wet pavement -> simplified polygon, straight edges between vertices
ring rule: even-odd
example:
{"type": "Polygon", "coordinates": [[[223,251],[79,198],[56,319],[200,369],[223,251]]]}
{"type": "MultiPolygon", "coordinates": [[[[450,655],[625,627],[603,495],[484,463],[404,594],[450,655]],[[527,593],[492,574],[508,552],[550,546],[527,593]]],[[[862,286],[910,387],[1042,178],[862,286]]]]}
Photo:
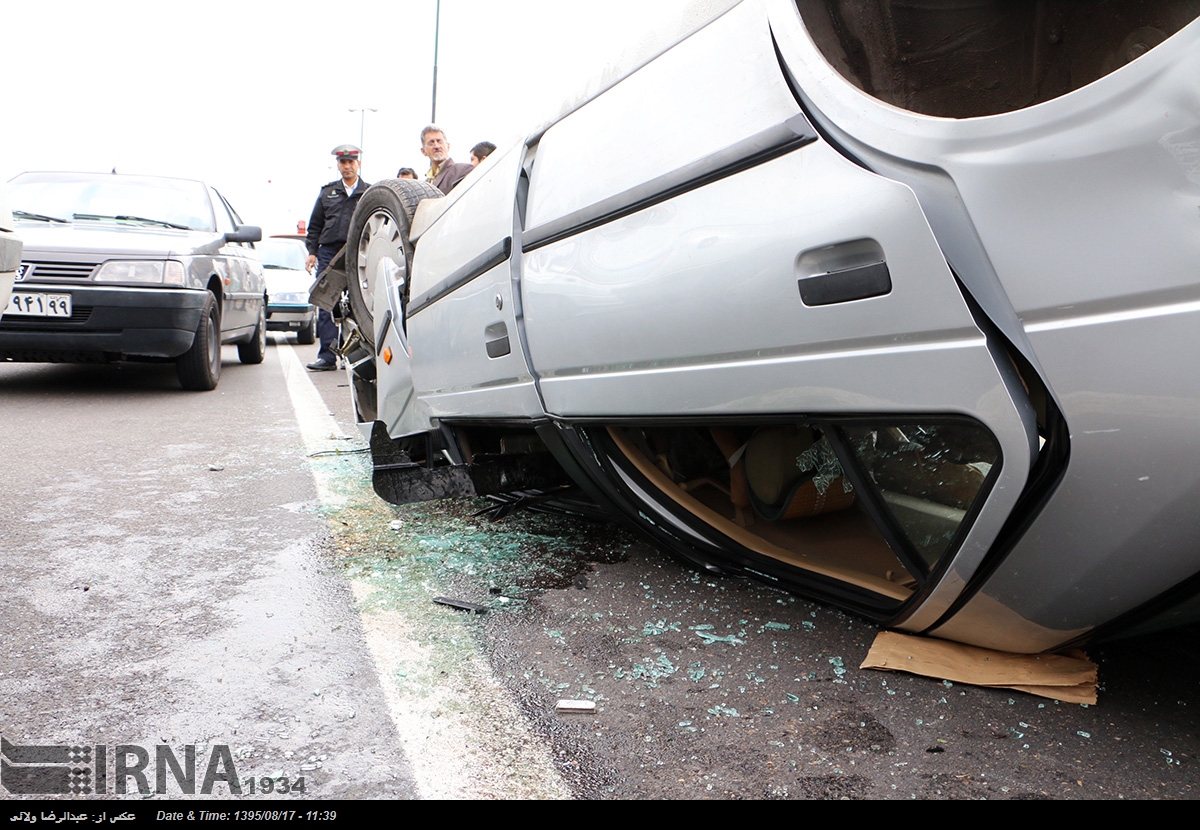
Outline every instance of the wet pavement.
{"type": "Polygon", "coordinates": [[[305,799],[431,798],[1009,799],[1060,798],[1193,798],[1197,791],[1198,643],[1194,629],[1087,649],[1100,666],[1100,705],[1089,707],[859,667],[877,630],[859,619],[749,580],[715,578],[678,562],[614,524],[520,512],[494,522],[480,500],[391,507],[374,496],[341,373],[305,374],[301,352],[276,345],[261,368],[228,362],[218,391],[198,396],[177,391],[170,368],[0,366],[0,423],[22,425],[4,436],[0,537],[4,616],[0,626],[0,734],[14,743],[196,747],[200,759],[225,746],[240,779],[306,779],[305,799]],[[435,596],[465,600],[487,609],[478,615],[434,603],[435,596]],[[591,714],[557,712],[558,700],[592,701],[591,714]]]}
{"type": "MultiPolygon", "coordinates": [[[[446,609],[431,610],[471,626],[501,679],[552,753],[558,770],[576,798],[988,798],[1190,798],[1196,794],[1197,716],[1196,637],[1192,630],[1088,649],[1101,666],[1101,704],[1089,708],[1022,694],[858,668],[878,629],[858,619],[748,580],[711,578],[662,554],[616,527],[521,514],[496,525],[469,514],[474,505],[401,507],[394,549],[440,560],[439,589],[490,608],[485,615],[468,616],[446,609]],[[595,714],[561,714],[554,710],[558,699],[594,700],[595,714]]],[[[403,555],[383,555],[396,574],[380,569],[377,579],[404,582],[403,555]]]]}
{"type": "MultiPolygon", "coordinates": [[[[204,762],[217,746],[227,747],[237,778],[304,779],[309,797],[403,797],[415,792],[411,772],[391,720],[341,568],[328,554],[328,522],[318,503],[289,400],[280,391],[274,350],[262,367],[231,364],[229,347],[219,389],[197,397],[171,384],[172,367],[4,366],[0,384],[0,423],[4,424],[0,543],[3,618],[0,622],[0,730],[13,744],[171,747],[180,759],[190,744],[204,762]]],[[[230,793],[225,784],[216,783],[214,794],[230,793]]]]}

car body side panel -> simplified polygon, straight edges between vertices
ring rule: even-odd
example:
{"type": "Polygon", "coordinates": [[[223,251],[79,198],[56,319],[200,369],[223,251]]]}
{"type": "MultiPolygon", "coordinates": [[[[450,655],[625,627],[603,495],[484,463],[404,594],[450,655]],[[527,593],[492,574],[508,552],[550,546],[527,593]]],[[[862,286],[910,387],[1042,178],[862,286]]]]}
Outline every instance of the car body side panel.
{"type": "Polygon", "coordinates": [[[514,307],[510,263],[504,262],[430,306],[409,322],[410,341],[413,345],[413,382],[419,396],[434,418],[454,418],[539,417],[544,414],[519,344],[515,321],[510,310],[514,307]],[[505,354],[489,357],[488,344],[505,340],[509,343],[505,354]]]}
{"type": "Polygon", "coordinates": [[[762,6],[754,0],[737,6],[549,128],[539,140],[525,224],[527,234],[536,237],[567,228],[600,206],[636,201],[648,183],[670,180],[671,174],[733,150],[735,156],[750,156],[798,134],[784,125],[801,113],[779,70],[762,6]]]}
{"type": "Polygon", "coordinates": [[[523,148],[519,145],[510,149],[495,161],[489,160],[487,167],[475,170],[447,198],[422,201],[414,218],[413,231],[419,231],[411,278],[410,303],[415,308],[425,303],[447,277],[455,273],[499,242],[513,235],[513,210],[523,148]],[[431,210],[438,217],[427,224],[421,220],[431,210]],[[450,204],[451,210],[441,210],[446,203],[450,204]]]}
{"type": "Polygon", "coordinates": [[[251,249],[239,244],[229,244],[222,247],[221,252],[228,264],[228,282],[226,286],[226,314],[231,308],[236,310],[236,320],[231,314],[228,320],[229,325],[223,320],[223,335],[243,334],[247,328],[251,329],[257,324],[260,310],[265,302],[266,288],[261,265],[257,260],[248,254],[251,249]]]}
{"type": "Polygon", "coordinates": [[[1042,513],[978,596],[934,633],[1008,649],[1035,650],[1057,647],[1097,625],[1138,607],[1200,571],[1197,541],[1200,537],[1200,463],[1194,438],[1200,431],[1200,392],[1190,361],[1180,363],[1180,356],[1200,354],[1200,303],[1193,302],[1091,322],[1075,318],[1070,326],[1030,326],[1030,336],[1070,418],[1072,449],[1067,475],[1042,513]]]}
{"type": "MultiPolygon", "coordinates": [[[[375,297],[373,306],[381,321],[386,318],[388,322],[378,343],[376,400],[378,409],[376,417],[384,426],[392,437],[406,436],[430,430],[432,426],[428,413],[428,406],[415,395],[412,382],[412,363],[407,336],[398,321],[402,320],[401,286],[389,285],[387,280],[377,280],[375,297]]],[[[370,439],[369,424],[363,435],[370,439]]]]}
{"type": "MultiPolygon", "coordinates": [[[[1071,440],[1070,461],[1060,486],[978,595],[933,633],[1014,651],[1052,648],[1147,602],[1200,569],[1194,502],[1200,486],[1200,449],[1193,440],[1200,408],[1200,376],[1180,366],[1196,354],[1200,292],[1200,86],[1200,21],[1195,21],[1146,53],[1093,83],[1036,106],[992,116],[956,120],[918,115],[875,101],[837,74],[818,53],[789,1],[771,3],[772,24],[806,98],[868,163],[884,157],[915,169],[934,169],[954,186],[953,194],[977,238],[984,268],[958,267],[961,280],[1015,344],[1024,345],[1066,420],[1071,440]],[[995,297],[1009,303],[1012,311],[996,310],[995,297]]],[[[959,241],[947,236],[947,250],[959,241]]]]}
{"type": "Polygon", "coordinates": [[[550,413],[564,417],[772,411],[976,411],[998,381],[990,356],[910,190],[852,166],[824,144],[813,145],[608,224],[525,254],[523,297],[530,348],[550,413]],[[886,295],[815,307],[803,303],[797,280],[833,269],[860,250],[872,250],[890,269],[892,286],[886,295]],[[850,366],[903,366],[905,353],[937,362],[940,354],[963,354],[965,378],[945,377],[914,360],[908,373],[850,371],[850,366]],[[754,375],[747,367],[779,367],[786,374],[789,364],[806,368],[783,384],[754,375]],[[726,382],[711,385],[708,374],[725,366],[736,370],[726,382]]]}
{"type": "Polygon", "coordinates": [[[192,262],[199,282],[207,284],[207,273],[215,273],[222,282],[221,338],[224,343],[242,341],[249,337],[257,323],[265,302],[266,289],[262,266],[251,243],[229,242],[223,235],[237,229],[240,224],[237,214],[216,189],[209,187],[208,192],[218,232],[222,234],[217,243],[218,247],[207,262],[211,265],[211,271],[207,271],[204,259],[192,262]]]}
{"type": "Polygon", "coordinates": [[[513,259],[504,255],[513,249],[516,195],[524,147],[518,146],[484,169],[471,173],[458,189],[470,184],[451,207],[423,229],[416,246],[407,325],[408,340],[413,350],[411,372],[415,391],[430,418],[489,417],[535,418],[544,414],[522,347],[519,330],[519,304],[514,299],[513,259]]]}
{"type": "Polygon", "coordinates": [[[985,424],[1001,444],[1002,474],[950,569],[949,587],[928,597],[935,618],[957,597],[998,533],[1020,493],[1037,450],[1033,412],[1010,365],[975,324],[911,190],[853,165],[822,143],[816,143],[626,217],[526,253],[522,289],[529,349],[549,414],[566,419],[803,414],[966,414],[985,424]],[[865,251],[874,252],[888,265],[892,286],[886,295],[813,307],[804,304],[797,280],[853,261],[865,251]]]}

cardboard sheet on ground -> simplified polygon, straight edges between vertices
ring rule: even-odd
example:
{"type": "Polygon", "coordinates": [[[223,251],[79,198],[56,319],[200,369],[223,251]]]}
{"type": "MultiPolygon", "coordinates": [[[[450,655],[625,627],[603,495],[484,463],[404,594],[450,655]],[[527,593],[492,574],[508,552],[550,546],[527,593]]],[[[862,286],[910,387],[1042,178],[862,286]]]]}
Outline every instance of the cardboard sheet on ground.
{"type": "Polygon", "coordinates": [[[1017,654],[1001,652],[947,641],[883,631],[879,633],[860,668],[901,671],[928,677],[980,686],[1011,689],[1066,702],[1095,704],[1097,700],[1098,667],[1081,652],[1075,651],[1068,654],[1017,654]]]}

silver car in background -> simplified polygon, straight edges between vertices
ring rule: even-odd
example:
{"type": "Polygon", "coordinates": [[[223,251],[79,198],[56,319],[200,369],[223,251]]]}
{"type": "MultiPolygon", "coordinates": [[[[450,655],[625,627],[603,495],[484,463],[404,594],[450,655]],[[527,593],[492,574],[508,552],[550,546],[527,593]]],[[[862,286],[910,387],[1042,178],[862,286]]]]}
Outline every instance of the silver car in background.
{"type": "Polygon", "coordinates": [[[267,331],[295,332],[299,345],[310,345],[316,342],[317,310],[308,300],[308,293],[314,278],[305,268],[308,251],[302,237],[273,235],[255,245],[263,265],[268,297],[267,314],[267,331]]]}
{"type": "Polygon", "coordinates": [[[1063,648],[1087,639],[1194,619],[1200,609],[1200,373],[1200,139],[1200,2],[1066,2],[745,0],[506,152],[497,152],[444,199],[413,182],[382,181],[363,195],[343,254],[322,277],[312,296],[327,307],[345,289],[351,309],[347,350],[358,416],[372,437],[376,492],[394,502],[477,493],[555,493],[569,482],[676,553],[712,571],[744,573],[839,605],[891,627],[1021,653],[1063,648]]]}
{"type": "Polygon", "coordinates": [[[89,173],[41,172],[20,174],[9,183],[9,201],[25,246],[12,297],[0,325],[0,360],[27,362],[109,362],[121,360],[174,361],[181,386],[194,391],[215,389],[221,374],[221,343],[237,343],[241,363],[261,363],[264,357],[266,296],[262,268],[250,245],[261,238],[261,229],[245,224],[219,193],[201,182],[181,179],[89,173]]]}

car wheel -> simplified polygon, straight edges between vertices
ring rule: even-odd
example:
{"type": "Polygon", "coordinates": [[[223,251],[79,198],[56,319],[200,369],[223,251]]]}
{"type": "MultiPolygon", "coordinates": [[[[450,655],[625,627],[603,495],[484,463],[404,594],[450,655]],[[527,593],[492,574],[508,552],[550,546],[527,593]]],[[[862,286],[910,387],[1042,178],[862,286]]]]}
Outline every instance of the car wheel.
{"type": "Polygon", "coordinates": [[[317,315],[313,313],[304,326],[297,333],[297,343],[301,345],[311,345],[315,343],[317,338],[316,330],[317,322],[317,315]]]}
{"type": "Polygon", "coordinates": [[[177,359],[176,364],[178,378],[184,389],[195,391],[209,391],[217,387],[221,366],[220,317],[215,296],[210,292],[207,297],[203,312],[191,347],[177,359]]]}
{"type": "Polygon", "coordinates": [[[346,260],[348,292],[352,314],[364,338],[374,347],[375,334],[373,306],[376,288],[380,281],[405,284],[403,300],[407,300],[409,268],[413,249],[409,236],[412,217],[419,203],[425,198],[439,198],[444,194],[430,183],[410,180],[385,180],[374,185],[363,195],[352,218],[347,238],[346,260]]]}
{"type": "Polygon", "coordinates": [[[253,365],[262,363],[265,357],[266,337],[265,300],[260,309],[258,320],[254,333],[249,341],[238,345],[239,360],[243,364],[253,365]]]}

